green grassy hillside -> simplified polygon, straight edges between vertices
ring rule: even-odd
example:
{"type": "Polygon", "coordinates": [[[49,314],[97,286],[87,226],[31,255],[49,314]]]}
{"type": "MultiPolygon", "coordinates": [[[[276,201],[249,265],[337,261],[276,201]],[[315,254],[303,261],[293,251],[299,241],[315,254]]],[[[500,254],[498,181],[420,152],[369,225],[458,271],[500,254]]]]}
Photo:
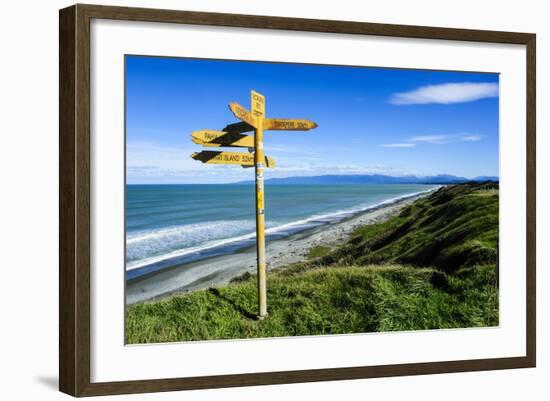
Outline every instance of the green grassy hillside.
{"type": "Polygon", "coordinates": [[[447,273],[454,273],[457,269],[476,265],[495,264],[497,258],[498,240],[498,184],[464,184],[441,189],[429,197],[417,201],[402,211],[400,215],[382,224],[364,226],[358,230],[350,243],[322,259],[323,264],[347,264],[351,263],[362,264],[389,262],[436,267],[447,273]]]}
{"type": "Polygon", "coordinates": [[[132,343],[306,335],[486,326],[498,325],[498,289],[496,255],[498,240],[498,186],[494,184],[465,184],[444,188],[404,209],[401,214],[383,223],[361,227],[348,243],[330,253],[325,249],[310,252],[308,261],[270,272],[267,278],[269,317],[261,322],[255,319],[257,297],[255,275],[246,274],[224,287],[171,296],[163,300],[132,305],[127,308],[126,325],[127,342],[132,343]]]}

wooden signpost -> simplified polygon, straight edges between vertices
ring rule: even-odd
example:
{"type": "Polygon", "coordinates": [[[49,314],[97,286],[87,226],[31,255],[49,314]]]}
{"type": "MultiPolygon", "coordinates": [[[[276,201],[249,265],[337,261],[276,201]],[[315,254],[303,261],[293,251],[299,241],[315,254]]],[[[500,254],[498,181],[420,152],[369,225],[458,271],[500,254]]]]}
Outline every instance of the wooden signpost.
{"type": "Polygon", "coordinates": [[[316,128],[317,124],[311,121],[302,119],[277,119],[266,118],[264,121],[264,130],[296,130],[301,131],[310,130],[316,128]]]}
{"type": "Polygon", "coordinates": [[[279,130],[306,131],[316,128],[317,124],[311,121],[303,119],[277,119],[265,117],[265,97],[252,89],[251,94],[251,111],[232,101],[229,106],[232,113],[241,121],[226,126],[223,131],[207,130],[196,131],[192,133],[192,142],[208,147],[247,147],[252,153],[217,151],[204,151],[193,153],[192,158],[207,164],[227,164],[240,165],[244,167],[255,167],[256,209],[257,280],[258,290],[258,318],[263,320],[267,315],[266,276],[265,212],[264,191],[264,167],[275,168],[275,160],[264,155],[263,136],[265,130],[279,130]],[[243,134],[254,130],[253,136],[243,134]]]}
{"type": "Polygon", "coordinates": [[[239,147],[254,148],[254,138],[251,136],[240,134],[234,134],[223,131],[205,130],[192,132],[192,142],[209,147],[239,147]]]}
{"type": "Polygon", "coordinates": [[[257,128],[257,120],[247,109],[235,102],[230,102],[229,107],[230,109],[237,118],[255,128],[257,128]]]}
{"type": "MultiPolygon", "coordinates": [[[[226,152],[224,151],[202,151],[191,154],[192,159],[201,161],[208,164],[231,164],[240,165],[244,167],[250,166],[251,167],[255,165],[255,157],[253,153],[226,152]]],[[[267,168],[275,168],[275,161],[273,158],[265,156],[264,161],[267,168]]]]}

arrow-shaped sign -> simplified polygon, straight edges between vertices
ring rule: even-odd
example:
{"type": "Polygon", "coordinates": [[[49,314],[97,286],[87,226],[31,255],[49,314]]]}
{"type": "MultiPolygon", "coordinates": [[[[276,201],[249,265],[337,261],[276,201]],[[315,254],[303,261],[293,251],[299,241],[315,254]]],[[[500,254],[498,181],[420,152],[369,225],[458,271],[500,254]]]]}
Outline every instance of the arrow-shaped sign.
{"type": "Polygon", "coordinates": [[[236,134],[228,132],[211,130],[202,130],[200,131],[196,131],[191,134],[193,143],[209,147],[239,147],[254,148],[254,137],[241,134],[236,134]]]}
{"type": "MultiPolygon", "coordinates": [[[[218,151],[202,151],[191,154],[191,157],[196,160],[209,164],[232,164],[239,165],[246,167],[254,166],[254,154],[252,153],[226,152],[218,151]]],[[[266,156],[265,159],[265,163],[266,167],[271,168],[275,167],[275,160],[266,156]]]]}
{"type": "Polygon", "coordinates": [[[265,97],[261,94],[253,90],[251,92],[251,110],[253,115],[257,117],[265,117],[265,97]]]}
{"type": "Polygon", "coordinates": [[[229,107],[233,114],[239,119],[256,128],[257,128],[257,123],[256,119],[252,114],[252,113],[242,106],[235,102],[230,102],[229,107]]]}
{"type": "Polygon", "coordinates": [[[289,119],[269,118],[265,118],[263,126],[264,130],[290,130],[305,131],[313,129],[318,126],[316,123],[309,120],[303,119],[289,119]]]}

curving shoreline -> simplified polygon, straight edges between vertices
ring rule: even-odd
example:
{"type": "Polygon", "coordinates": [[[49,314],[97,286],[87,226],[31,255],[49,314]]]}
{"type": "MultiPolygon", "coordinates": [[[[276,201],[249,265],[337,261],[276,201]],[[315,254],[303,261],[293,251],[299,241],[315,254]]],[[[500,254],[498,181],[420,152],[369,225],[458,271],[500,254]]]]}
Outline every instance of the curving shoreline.
{"type": "MultiPolygon", "coordinates": [[[[160,299],[178,292],[186,292],[216,286],[225,285],[233,278],[247,272],[253,273],[256,268],[256,256],[255,245],[233,254],[214,257],[208,259],[177,266],[155,274],[130,281],[126,285],[126,301],[128,305],[143,301],[160,299]]],[[[270,241],[267,245],[267,266],[269,270],[305,260],[311,248],[320,245],[330,247],[335,247],[347,241],[354,230],[362,225],[379,223],[398,213],[402,209],[419,198],[427,196],[434,191],[429,191],[396,202],[382,207],[356,214],[349,218],[332,224],[319,226],[311,230],[301,232],[283,239],[270,241]]]]}

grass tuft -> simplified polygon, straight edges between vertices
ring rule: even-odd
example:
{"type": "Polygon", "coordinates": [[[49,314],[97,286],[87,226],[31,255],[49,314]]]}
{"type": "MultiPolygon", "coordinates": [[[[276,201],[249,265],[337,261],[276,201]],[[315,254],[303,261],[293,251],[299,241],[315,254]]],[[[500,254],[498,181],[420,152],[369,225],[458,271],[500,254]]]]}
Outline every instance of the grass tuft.
{"type": "Polygon", "coordinates": [[[331,248],[327,246],[317,245],[318,246],[313,246],[309,251],[307,255],[307,259],[313,259],[321,257],[327,255],[331,250],[331,248]]]}

